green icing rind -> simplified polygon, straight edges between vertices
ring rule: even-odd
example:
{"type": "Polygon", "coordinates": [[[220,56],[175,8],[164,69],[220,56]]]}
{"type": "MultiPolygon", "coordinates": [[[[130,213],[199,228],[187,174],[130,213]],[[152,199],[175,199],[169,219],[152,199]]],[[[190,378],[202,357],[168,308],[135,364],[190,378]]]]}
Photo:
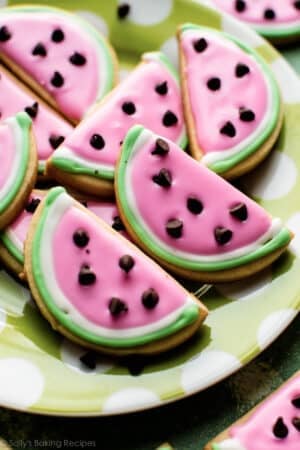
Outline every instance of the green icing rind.
{"type": "MultiPolygon", "coordinates": [[[[114,168],[110,169],[104,166],[96,169],[86,166],[74,160],[59,156],[58,152],[54,152],[54,153],[51,159],[51,163],[60,170],[78,175],[85,175],[90,176],[94,178],[102,179],[110,181],[114,180],[115,171],[114,168]]],[[[166,68],[178,85],[179,83],[179,76],[176,70],[173,66],[169,60],[163,53],[159,52],[151,52],[143,54],[146,59],[147,56],[160,61],[166,68]]],[[[182,138],[179,144],[180,147],[185,148],[187,145],[187,136],[184,132],[182,138]]]]}
{"type": "Polygon", "coordinates": [[[262,133],[244,149],[233,155],[222,160],[220,160],[208,165],[209,168],[215,172],[221,174],[228,171],[249,157],[259,149],[265,143],[275,130],[280,116],[281,104],[280,92],[273,75],[268,65],[258,53],[233,36],[224,32],[213,30],[206,27],[199,26],[192,24],[185,24],[181,26],[181,31],[196,30],[205,30],[219,34],[232,41],[246,53],[252,56],[260,66],[267,80],[267,82],[271,89],[272,105],[272,112],[271,117],[262,133]]]}
{"type": "Polygon", "coordinates": [[[21,161],[20,166],[16,175],[14,184],[12,188],[8,194],[4,198],[0,200],[0,213],[6,210],[11,203],[17,195],[21,187],[27,171],[29,161],[30,149],[30,129],[32,121],[28,115],[24,112],[21,112],[8,120],[14,121],[19,128],[21,132],[20,143],[20,147],[17,151],[21,153],[21,161]]]}
{"type": "Polygon", "coordinates": [[[98,345],[116,348],[128,348],[142,345],[162,339],[178,332],[196,321],[199,316],[199,309],[197,305],[187,305],[176,321],[163,329],[139,337],[125,338],[109,338],[99,336],[77,325],[56,305],[47,288],[45,281],[46,274],[42,273],[41,269],[40,258],[41,241],[45,226],[47,222],[49,208],[58,198],[62,194],[66,192],[63,188],[57,187],[50,190],[44,200],[44,207],[33,238],[31,259],[32,269],[35,284],[44,303],[51,315],[55,317],[59,323],[73,334],[84,340],[98,345]]]}
{"type": "MultiPolygon", "coordinates": [[[[97,44],[106,60],[106,69],[108,74],[105,87],[101,96],[99,92],[95,102],[99,101],[105,95],[113,89],[114,83],[114,64],[113,57],[104,37],[91,25],[86,21],[76,14],[70,13],[60,8],[56,7],[41,6],[27,5],[18,5],[13,7],[5,8],[1,9],[1,15],[6,14],[12,14],[16,12],[20,12],[29,13],[34,12],[55,13],[66,17],[72,21],[76,21],[80,27],[84,28],[85,32],[87,32],[97,44]]],[[[99,66],[100,73],[103,71],[103,67],[99,66]]]]}
{"type": "Polygon", "coordinates": [[[144,130],[143,126],[135,126],[130,130],[125,139],[123,144],[123,148],[117,172],[117,181],[116,185],[119,201],[120,201],[126,217],[132,228],[139,239],[147,247],[159,258],[175,266],[194,271],[207,271],[214,272],[224,270],[228,270],[251,263],[262,258],[279,249],[287,245],[290,241],[290,231],[286,228],[282,228],[276,236],[254,251],[242,256],[228,260],[211,262],[195,261],[175,255],[170,251],[165,250],[156,243],[155,238],[143,226],[138,216],[133,209],[130,204],[127,197],[126,174],[126,170],[130,160],[130,156],[137,141],[144,130]]]}
{"type": "Polygon", "coordinates": [[[20,251],[14,244],[9,237],[9,235],[5,232],[4,232],[0,234],[0,239],[8,252],[10,253],[12,257],[16,259],[19,263],[23,265],[24,263],[24,254],[20,252],[20,251]]]}

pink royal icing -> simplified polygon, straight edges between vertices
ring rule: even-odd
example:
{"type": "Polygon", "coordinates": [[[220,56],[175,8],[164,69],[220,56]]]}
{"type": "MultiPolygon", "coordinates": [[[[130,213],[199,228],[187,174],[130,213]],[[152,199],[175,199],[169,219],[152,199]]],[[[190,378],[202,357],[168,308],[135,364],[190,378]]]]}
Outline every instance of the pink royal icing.
{"type": "Polygon", "coordinates": [[[55,153],[56,158],[63,157],[66,149],[70,150],[74,159],[78,158],[91,164],[100,164],[107,167],[114,167],[120,151],[120,146],[127,132],[134,124],[139,123],[172,140],[179,143],[184,140],[184,124],[180,91],[178,81],[166,65],[160,58],[159,54],[144,54],[144,62],[133,71],[126,80],[121,83],[94,112],[83,121],[66,140],[62,146],[55,153]],[[100,135],[104,141],[103,149],[96,149],[90,144],[91,137],[95,134],[100,135]],[[163,125],[163,117],[169,110],[176,115],[177,123],[167,126],[163,125]],[[156,87],[167,82],[167,92],[160,94],[156,91],[156,87]],[[132,104],[135,111],[131,114],[124,112],[123,105],[132,104]]]}
{"type": "MultiPolygon", "coordinates": [[[[39,162],[45,162],[50,156],[54,150],[49,139],[52,137],[65,137],[74,129],[71,125],[49,109],[39,102],[36,117],[32,117],[34,131],[36,139],[39,162]]],[[[4,119],[13,115],[20,111],[26,110],[24,108],[31,107],[36,102],[36,98],[31,96],[28,92],[23,90],[13,79],[0,69],[0,103],[1,119],[4,119]]]]}
{"type": "Polygon", "coordinates": [[[276,26],[281,24],[292,25],[296,22],[300,23],[300,7],[297,1],[293,0],[243,0],[239,6],[237,0],[213,0],[214,3],[221,9],[235,16],[239,19],[255,24],[266,26],[276,26]],[[242,2],[244,5],[240,6],[242,2]],[[273,14],[270,10],[274,12],[273,14]]]}
{"type": "Polygon", "coordinates": [[[151,133],[129,161],[130,166],[128,183],[126,189],[130,189],[128,197],[133,199],[138,215],[156,237],[163,243],[170,247],[175,251],[181,251],[196,255],[221,255],[251,244],[256,241],[270,229],[271,223],[271,217],[258,205],[223,179],[199,163],[183,152],[174,143],[168,141],[170,151],[163,157],[152,154],[158,136],[151,133]],[[181,220],[183,224],[183,233],[179,240],[169,236],[165,227],[168,221],[175,218],[181,220]],[[222,227],[233,231],[232,239],[225,245],[218,245],[213,232],[218,227],[222,227]],[[162,168],[169,170],[173,181],[169,188],[164,188],[153,181],[153,176],[159,174],[162,168]],[[239,221],[229,213],[229,209],[241,203],[247,206],[248,218],[244,221],[239,221]],[[204,207],[200,214],[193,214],[187,207],[187,201],[189,197],[197,198],[204,207]]]}
{"type": "Polygon", "coordinates": [[[83,316],[91,322],[106,328],[115,329],[126,329],[150,324],[164,317],[184,305],[186,298],[186,293],[171,278],[164,275],[151,260],[140,253],[135,251],[134,247],[129,247],[127,241],[116,239],[115,235],[102,228],[89,216],[85,212],[74,207],[70,207],[63,215],[55,229],[53,240],[52,255],[55,272],[59,287],[75,308],[83,316]],[[129,313],[121,315],[116,319],[110,313],[108,308],[109,300],[113,297],[121,298],[129,307],[129,313]],[[146,310],[141,301],[142,293],[151,287],[159,293],[160,301],[153,310],[146,310]],[[96,283],[88,287],[80,285],[78,281],[78,275],[80,268],[84,264],[88,265],[97,277],[96,283]],[[89,242],[85,248],[78,248],[73,241],[73,234],[79,229],[84,230],[89,237],[89,242]],[[133,257],[135,264],[128,274],[119,268],[118,260],[124,255],[129,255],[133,257]],[[68,267],[68,277],[64,276],[68,267]]]}
{"type": "Polygon", "coordinates": [[[214,32],[203,29],[198,30],[190,29],[181,32],[181,48],[184,54],[185,62],[185,74],[187,81],[189,97],[198,145],[205,154],[211,152],[220,152],[231,149],[246,141],[256,131],[266,115],[269,105],[269,98],[268,87],[261,68],[253,57],[244,52],[233,42],[214,32]],[[255,119],[251,121],[242,121],[239,116],[241,109],[250,110],[255,114],[255,119]],[[227,122],[231,122],[235,129],[235,136],[229,136],[220,132],[227,122]],[[207,44],[206,50],[199,52],[195,51],[194,43],[203,37],[207,44]],[[242,64],[249,68],[249,73],[241,77],[237,77],[235,73],[237,66],[242,64]],[[220,84],[216,89],[207,87],[210,81],[214,86],[213,79],[218,79],[220,84]]]}
{"type": "Polygon", "coordinates": [[[300,417],[300,409],[295,407],[292,402],[295,398],[300,397],[300,374],[287,383],[277,392],[259,406],[246,422],[240,425],[234,426],[229,430],[230,436],[237,438],[246,450],[299,450],[300,446],[300,430],[295,427],[292,423],[293,418],[300,417]],[[274,435],[273,428],[276,422],[280,416],[288,429],[288,435],[284,438],[279,438],[274,435]]]}
{"type": "MultiPolygon", "coordinates": [[[[53,11],[42,8],[29,9],[25,8],[20,9],[4,10],[0,18],[0,28],[5,26],[11,38],[0,41],[0,50],[34,79],[54,98],[62,112],[67,116],[75,120],[80,120],[88,108],[98,99],[99,85],[105,82],[106,73],[100,73],[99,62],[99,50],[90,34],[85,29],[88,25],[80,25],[73,18],[62,11],[53,11]],[[80,65],[71,64],[70,59],[75,52],[80,53],[85,59],[85,63],[80,65]],[[42,44],[47,55],[32,54],[38,44],[42,44]],[[57,71],[57,82],[50,82],[57,71]],[[59,31],[57,38],[53,38],[53,32],[59,31]],[[58,80],[62,76],[63,84],[58,80]]],[[[104,66],[103,71],[108,70],[104,66]]]]}
{"type": "MultiPolygon", "coordinates": [[[[26,207],[12,223],[6,228],[5,232],[10,235],[14,235],[17,241],[23,249],[28,230],[32,217],[34,211],[30,212],[26,207]]],[[[100,202],[92,200],[87,201],[83,202],[87,207],[90,210],[98,217],[105,221],[108,225],[113,226],[116,217],[119,217],[119,213],[116,204],[112,202],[100,202]]],[[[27,205],[31,204],[32,200],[38,199],[40,200],[46,195],[47,191],[35,190],[30,196],[27,205]]],[[[129,237],[125,231],[120,231],[120,234],[129,239],[129,237]]]]}

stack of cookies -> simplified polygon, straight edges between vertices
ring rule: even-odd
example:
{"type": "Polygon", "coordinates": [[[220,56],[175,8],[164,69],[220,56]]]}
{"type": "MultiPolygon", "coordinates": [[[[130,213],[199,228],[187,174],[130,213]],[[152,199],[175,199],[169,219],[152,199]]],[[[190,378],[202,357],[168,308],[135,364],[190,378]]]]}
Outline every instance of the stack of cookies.
{"type": "Polygon", "coordinates": [[[56,8],[23,6],[3,9],[0,14],[0,89],[1,96],[0,149],[2,168],[0,179],[0,255],[7,268],[27,283],[41,312],[55,330],[86,347],[112,355],[155,354],[177,346],[198,331],[208,312],[205,306],[174,279],[173,275],[206,283],[228,282],[249,276],[268,266],[285,251],[292,237],[279,218],[274,218],[229,182],[255,168],[270,152],[281,130],[283,115],[279,88],[268,66],[257,53],[235,38],[211,29],[186,23],[179,28],[180,75],[164,54],[158,52],[146,53],[127,79],[118,84],[118,62],[113,48],[92,26],[76,16],[56,8]]]}

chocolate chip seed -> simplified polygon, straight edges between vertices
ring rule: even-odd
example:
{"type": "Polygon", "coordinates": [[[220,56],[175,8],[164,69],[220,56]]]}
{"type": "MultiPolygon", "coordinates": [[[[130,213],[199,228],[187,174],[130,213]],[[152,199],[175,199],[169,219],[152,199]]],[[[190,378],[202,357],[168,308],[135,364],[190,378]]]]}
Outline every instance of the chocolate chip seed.
{"type": "Polygon", "coordinates": [[[52,78],[51,79],[51,83],[54,87],[58,88],[62,87],[64,83],[64,79],[62,75],[57,71],[55,71],[52,78]]]}
{"type": "Polygon", "coordinates": [[[293,5],[296,10],[300,10],[300,0],[296,0],[298,1],[295,1],[293,5]]]}
{"type": "Polygon", "coordinates": [[[244,12],[246,9],[246,2],[243,0],[236,0],[235,5],[235,10],[238,12],[244,12]]]}
{"type": "Polygon", "coordinates": [[[86,64],[86,57],[83,55],[77,52],[74,52],[69,59],[70,63],[76,66],[82,66],[86,64]]]}
{"type": "Polygon", "coordinates": [[[192,214],[196,215],[200,214],[203,210],[203,206],[202,202],[195,197],[189,197],[187,200],[187,208],[192,214]]]}
{"type": "Polygon", "coordinates": [[[32,198],[31,200],[25,207],[26,212],[33,214],[37,208],[41,200],[37,198],[32,198]]]}
{"type": "Polygon", "coordinates": [[[56,29],[52,32],[51,39],[52,41],[56,43],[59,43],[63,41],[64,39],[64,34],[62,30],[60,29],[56,29]]]}
{"type": "Polygon", "coordinates": [[[299,417],[295,417],[292,419],[292,423],[293,425],[297,430],[298,431],[300,432],[300,419],[299,417]]]}
{"type": "Polygon", "coordinates": [[[264,12],[264,18],[268,20],[274,20],[276,17],[275,11],[272,9],[266,9],[264,12]]]}
{"type": "Polygon", "coordinates": [[[153,155],[155,155],[164,156],[168,154],[170,149],[169,146],[169,144],[164,140],[160,138],[156,140],[155,145],[155,149],[150,153],[153,155]]]}
{"type": "Polygon", "coordinates": [[[226,228],[222,227],[216,227],[214,231],[215,238],[218,244],[221,245],[225,245],[231,240],[233,235],[232,231],[226,228]]]}
{"type": "Polygon", "coordinates": [[[88,244],[90,239],[89,236],[86,231],[82,229],[79,229],[75,231],[73,235],[73,241],[77,247],[82,248],[86,247],[88,244]]]}
{"type": "Polygon", "coordinates": [[[109,303],[109,310],[112,316],[117,317],[127,312],[128,310],[128,308],[125,302],[120,299],[116,297],[112,297],[109,303]]]}
{"type": "Polygon", "coordinates": [[[284,422],[282,417],[279,417],[273,427],[273,432],[274,436],[280,439],[283,439],[287,437],[289,432],[287,427],[284,422]]]}
{"type": "Polygon", "coordinates": [[[246,122],[251,122],[255,120],[255,114],[252,110],[243,108],[240,108],[239,113],[239,117],[241,121],[246,122]]]}
{"type": "Polygon", "coordinates": [[[167,169],[164,168],[160,170],[160,172],[152,177],[153,182],[164,188],[168,188],[171,186],[172,182],[172,176],[171,172],[167,169]]]}
{"type": "Polygon", "coordinates": [[[124,19],[129,15],[130,11],[130,5],[126,3],[123,3],[119,5],[117,11],[118,18],[122,20],[123,19],[124,19]]]}
{"type": "Polygon", "coordinates": [[[124,104],[123,102],[122,108],[123,112],[127,114],[128,115],[132,115],[136,112],[136,108],[133,102],[125,102],[124,104]]]}
{"type": "Polygon", "coordinates": [[[25,112],[33,119],[35,119],[38,113],[38,109],[39,105],[38,102],[36,102],[32,104],[34,105],[29,106],[24,108],[25,112]]]}
{"type": "Polygon", "coordinates": [[[135,262],[131,255],[124,255],[120,258],[119,263],[119,267],[127,273],[129,273],[134,266],[135,262]]]}
{"type": "Polygon", "coordinates": [[[183,223],[181,220],[177,219],[170,219],[167,223],[166,227],[166,231],[169,236],[176,239],[180,238],[182,236],[183,228],[183,223]]]}
{"type": "Polygon", "coordinates": [[[178,123],[178,119],[176,115],[171,111],[168,111],[164,114],[163,119],[163,125],[166,127],[170,127],[175,125],[178,123]]]}
{"type": "Polygon", "coordinates": [[[248,213],[247,206],[243,203],[239,203],[231,208],[229,211],[231,215],[232,216],[236,219],[240,221],[246,221],[248,217],[248,213]]]}
{"type": "Polygon", "coordinates": [[[298,409],[300,409],[300,394],[299,396],[295,398],[291,401],[294,407],[298,409]]]}
{"type": "Polygon", "coordinates": [[[90,351],[86,353],[79,358],[83,365],[92,370],[94,370],[96,369],[97,355],[95,352],[91,351],[90,351]]]}
{"type": "Polygon", "coordinates": [[[80,270],[80,271],[78,275],[78,281],[80,285],[85,286],[93,285],[96,281],[96,276],[94,272],[92,271],[88,265],[83,265],[80,270]]]}
{"type": "Polygon", "coordinates": [[[125,231],[125,227],[120,217],[121,216],[115,216],[113,219],[112,228],[117,231],[119,232],[121,231],[125,231]]]}
{"type": "Polygon", "coordinates": [[[220,133],[229,137],[232,138],[236,136],[236,130],[233,124],[229,121],[221,128],[220,133]]]}
{"type": "Polygon", "coordinates": [[[193,46],[195,50],[197,53],[201,53],[207,49],[208,45],[207,41],[203,38],[201,38],[199,39],[193,43],[193,46]]]}
{"type": "Polygon", "coordinates": [[[33,49],[32,51],[32,55],[36,56],[40,56],[44,57],[47,56],[47,52],[45,47],[42,43],[38,43],[33,49]]]}
{"type": "Polygon", "coordinates": [[[11,39],[12,35],[8,28],[6,26],[2,26],[0,29],[0,42],[5,42],[11,39]]]}
{"type": "Polygon", "coordinates": [[[91,138],[90,139],[90,145],[94,148],[98,150],[102,150],[105,146],[105,142],[102,136],[98,134],[93,134],[91,138]]]}
{"type": "Polygon", "coordinates": [[[163,96],[167,94],[168,92],[168,86],[167,81],[165,81],[160,84],[156,85],[155,90],[158,94],[163,96]]]}
{"type": "Polygon", "coordinates": [[[65,138],[64,136],[56,135],[51,135],[49,139],[49,142],[51,146],[54,150],[57,148],[64,142],[65,138]]]}
{"type": "Polygon", "coordinates": [[[237,65],[235,69],[235,74],[237,78],[241,78],[250,73],[250,70],[248,66],[244,64],[241,63],[237,64],[237,65]]]}
{"type": "Polygon", "coordinates": [[[207,86],[210,90],[215,91],[219,90],[221,87],[221,80],[218,78],[215,77],[210,79],[207,82],[207,86]]]}
{"type": "Polygon", "coordinates": [[[143,306],[147,309],[151,309],[155,308],[159,301],[159,296],[155,289],[151,288],[150,288],[143,293],[142,298],[142,302],[143,306]]]}

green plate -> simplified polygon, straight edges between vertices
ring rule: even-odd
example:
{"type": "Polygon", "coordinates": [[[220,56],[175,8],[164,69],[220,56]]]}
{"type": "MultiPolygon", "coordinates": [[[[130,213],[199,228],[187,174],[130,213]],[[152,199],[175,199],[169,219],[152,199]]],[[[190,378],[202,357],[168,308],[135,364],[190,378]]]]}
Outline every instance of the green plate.
{"type": "MultiPolygon", "coordinates": [[[[121,21],[116,18],[117,1],[81,0],[66,0],[47,3],[75,10],[90,20],[110,37],[120,56],[123,76],[137,63],[142,52],[161,48],[176,61],[175,29],[178,24],[187,21],[217,28],[233,34],[254,47],[269,64],[280,84],[285,108],[285,122],[281,136],[270,158],[252,174],[244,177],[241,186],[275,216],[280,216],[296,234],[290,250],[272,267],[247,282],[232,283],[210,289],[203,299],[211,311],[204,327],[191,341],[173,351],[150,360],[133,359],[120,362],[98,356],[94,371],[84,366],[79,359],[86,352],[57,335],[41,317],[30,298],[28,291],[11,279],[4,271],[0,272],[0,393],[0,404],[33,412],[62,415],[101,415],[145,409],[181,398],[206,388],[234,372],[255,357],[281,333],[296,315],[300,305],[300,179],[299,175],[300,167],[300,82],[293,71],[276,51],[254,32],[231,19],[190,1],[178,0],[131,0],[132,12],[130,19],[121,21]]],[[[190,288],[197,291],[196,285],[190,288]]]]}

